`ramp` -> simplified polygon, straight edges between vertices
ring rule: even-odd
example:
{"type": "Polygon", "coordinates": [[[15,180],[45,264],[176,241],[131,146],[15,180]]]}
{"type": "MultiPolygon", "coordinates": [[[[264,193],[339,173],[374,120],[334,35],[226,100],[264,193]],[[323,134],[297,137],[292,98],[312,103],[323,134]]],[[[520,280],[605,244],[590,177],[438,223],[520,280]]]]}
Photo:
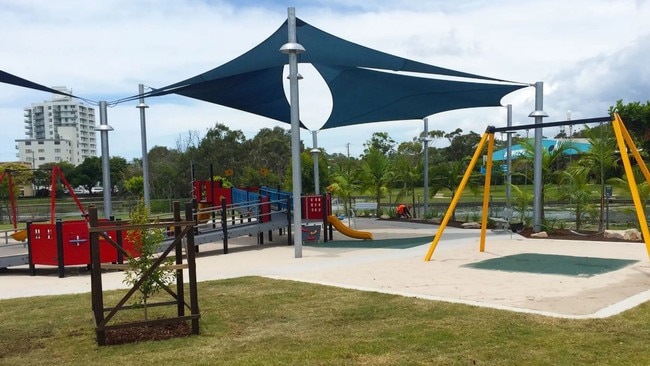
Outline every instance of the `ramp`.
{"type": "Polygon", "coordinates": [[[335,216],[331,215],[327,217],[327,222],[332,225],[342,234],[353,238],[367,240],[372,240],[373,238],[372,233],[365,231],[361,231],[355,230],[350,228],[344,224],[335,216]]]}

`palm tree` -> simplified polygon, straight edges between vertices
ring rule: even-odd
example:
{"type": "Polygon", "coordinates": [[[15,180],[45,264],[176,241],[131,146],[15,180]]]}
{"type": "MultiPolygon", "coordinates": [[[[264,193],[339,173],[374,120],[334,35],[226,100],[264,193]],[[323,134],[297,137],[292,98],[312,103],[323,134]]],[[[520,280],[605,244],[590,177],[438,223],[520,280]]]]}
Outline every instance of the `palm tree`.
{"type": "Polygon", "coordinates": [[[559,184],[555,187],[558,199],[569,199],[570,202],[575,205],[576,225],[576,230],[580,230],[584,214],[588,211],[592,201],[593,195],[596,191],[591,190],[588,184],[590,171],[580,166],[575,165],[566,170],[557,171],[556,174],[559,184]]]}
{"type": "MultiPolygon", "coordinates": [[[[542,188],[540,200],[541,202],[541,218],[543,222],[544,216],[545,189],[548,184],[556,183],[557,179],[552,173],[561,169],[559,165],[567,150],[574,149],[573,145],[570,143],[565,143],[554,147],[551,149],[542,149],[542,188]]],[[[524,149],[524,153],[518,156],[518,157],[514,162],[515,167],[526,164],[527,165],[532,163],[535,152],[535,148],[533,138],[519,142],[524,149]]],[[[527,177],[528,180],[532,181],[532,177],[527,177]]]]}
{"type": "Polygon", "coordinates": [[[605,188],[607,172],[616,167],[620,159],[615,153],[616,147],[616,141],[614,138],[612,129],[610,123],[596,128],[585,128],[585,132],[591,146],[589,151],[582,154],[574,169],[585,170],[589,174],[594,174],[600,187],[600,202],[599,223],[598,230],[602,232],[604,225],[605,188]]]}
{"type": "Polygon", "coordinates": [[[349,217],[349,209],[351,206],[351,199],[352,195],[355,190],[359,189],[359,185],[355,183],[354,178],[348,174],[342,172],[334,175],[331,180],[333,182],[326,188],[334,195],[344,202],[344,211],[349,217]]]}
{"type": "Polygon", "coordinates": [[[519,213],[519,221],[525,224],[526,220],[526,214],[530,205],[532,204],[533,198],[532,194],[526,191],[515,185],[511,185],[513,195],[512,206],[513,204],[513,209],[519,213]]]}
{"type": "MultiPolygon", "coordinates": [[[[639,167],[635,166],[633,169],[633,173],[635,181],[637,184],[637,190],[639,194],[639,197],[643,206],[644,213],[647,215],[647,202],[650,197],[650,186],[648,182],[645,178],[639,167]]],[[[611,184],[614,186],[619,187],[624,189],[628,192],[631,192],[629,181],[626,174],[621,178],[612,178],[607,180],[607,183],[611,184]]]]}
{"type": "Polygon", "coordinates": [[[394,175],[391,169],[391,165],[389,160],[382,152],[382,151],[374,147],[370,147],[367,152],[363,157],[359,173],[359,177],[361,181],[361,190],[369,192],[373,195],[377,203],[376,211],[379,216],[380,212],[381,197],[388,193],[388,185],[392,180],[394,175]]]}

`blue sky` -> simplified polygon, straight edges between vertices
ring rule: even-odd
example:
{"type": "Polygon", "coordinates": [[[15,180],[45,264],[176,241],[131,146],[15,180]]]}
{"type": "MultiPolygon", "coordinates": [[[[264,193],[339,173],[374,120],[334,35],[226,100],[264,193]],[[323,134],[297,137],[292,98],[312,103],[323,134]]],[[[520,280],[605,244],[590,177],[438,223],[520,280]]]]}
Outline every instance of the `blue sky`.
{"type": "MultiPolygon", "coordinates": [[[[295,6],[298,17],[329,33],[382,51],[439,66],[526,83],[545,82],[544,110],[550,114],[549,121],[565,120],[569,109],[573,119],[603,116],[617,100],[646,102],[650,97],[650,32],[646,22],[650,17],[650,4],[643,0],[523,1],[519,0],[469,1],[295,1],[119,0],[92,2],[80,0],[43,1],[37,0],[3,0],[0,15],[0,37],[3,41],[3,56],[0,60],[0,69],[48,86],[68,86],[77,95],[93,100],[114,100],[136,94],[139,83],[157,88],[190,77],[225,63],[260,43],[286,20],[287,6],[295,6]]],[[[251,139],[261,128],[287,125],[246,113],[181,97],[167,96],[147,100],[148,146],[166,146],[173,148],[193,130],[201,135],[217,122],[242,131],[251,139]]],[[[422,131],[423,121],[400,121],[348,127],[318,132],[319,145],[331,153],[345,153],[348,142],[353,155],[359,154],[373,131],[387,132],[398,142],[409,140],[422,131]]],[[[4,129],[0,139],[0,161],[15,161],[14,140],[24,138],[23,107],[50,98],[49,94],[0,84],[0,121],[4,129]]],[[[128,158],[140,157],[139,115],[134,101],[109,108],[107,122],[116,129],[110,135],[110,153],[128,158]]],[[[311,129],[318,129],[328,116],[331,100],[324,84],[308,65],[300,65],[300,71],[305,77],[300,86],[301,117],[311,129]]],[[[458,127],[481,134],[487,125],[505,126],[505,108],[481,108],[443,113],[429,117],[429,128],[451,131],[458,127]]],[[[503,104],[513,104],[514,125],[532,123],[528,115],[534,108],[534,89],[527,88],[503,98],[503,104]]],[[[307,130],[301,136],[309,147],[312,140],[307,130]]],[[[544,135],[551,137],[558,131],[547,130],[544,135]]],[[[446,141],[436,141],[435,145],[444,146],[446,141]]]]}

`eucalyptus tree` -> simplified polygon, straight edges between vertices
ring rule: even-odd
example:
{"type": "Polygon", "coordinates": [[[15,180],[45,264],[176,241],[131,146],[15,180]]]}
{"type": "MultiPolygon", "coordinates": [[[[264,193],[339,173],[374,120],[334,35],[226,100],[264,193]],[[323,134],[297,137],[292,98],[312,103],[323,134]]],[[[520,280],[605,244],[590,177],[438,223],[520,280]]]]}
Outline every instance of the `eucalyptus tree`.
{"type": "Polygon", "coordinates": [[[472,155],[481,139],[480,135],[472,131],[466,134],[463,134],[463,130],[459,128],[443,136],[451,143],[444,150],[447,161],[460,161],[472,155]]]}
{"type": "Polygon", "coordinates": [[[102,182],[102,161],[100,157],[87,157],[81,164],[76,166],[75,171],[75,185],[83,185],[89,192],[92,187],[99,182],[102,182]]]}
{"type": "MultiPolygon", "coordinates": [[[[301,153],[301,158],[302,170],[301,168],[302,186],[303,192],[311,194],[315,192],[314,156],[315,155],[308,150],[306,150],[301,153]]],[[[319,187],[325,187],[329,180],[329,173],[324,152],[317,154],[318,164],[319,187]]]]}
{"type": "Polygon", "coordinates": [[[363,144],[364,148],[364,154],[368,154],[371,150],[375,150],[380,152],[386,156],[392,156],[395,152],[395,148],[396,144],[395,140],[390,137],[387,132],[374,132],[369,140],[363,144]]]}
{"type": "MultiPolygon", "coordinates": [[[[273,129],[263,128],[251,139],[245,142],[244,147],[247,156],[246,163],[250,168],[248,174],[254,171],[265,172],[258,179],[266,184],[279,180],[279,184],[282,184],[291,163],[291,135],[290,130],[286,130],[276,125],[273,129]]],[[[301,141],[301,151],[303,150],[301,141]]]]}
{"type": "Polygon", "coordinates": [[[185,154],[175,149],[170,149],[166,147],[156,146],[148,152],[149,170],[149,182],[150,194],[152,198],[186,198],[191,196],[191,184],[190,173],[191,167],[189,161],[185,154]]]}
{"type": "Polygon", "coordinates": [[[109,160],[110,177],[111,187],[103,187],[106,189],[110,190],[111,193],[113,193],[115,187],[123,187],[126,176],[128,169],[128,164],[125,158],[117,156],[112,156],[109,160]]]}
{"type": "MultiPolygon", "coordinates": [[[[222,174],[227,170],[234,170],[234,175],[230,178],[234,184],[239,184],[237,175],[241,175],[247,154],[245,154],[244,145],[246,138],[242,131],[238,130],[232,130],[224,124],[217,123],[214,127],[210,128],[200,142],[198,146],[198,156],[195,161],[202,166],[209,167],[212,163],[214,174],[222,174]]],[[[210,177],[207,170],[202,176],[210,177]]]]}
{"type": "Polygon", "coordinates": [[[643,156],[648,156],[647,153],[650,149],[650,100],[643,104],[640,102],[631,102],[625,105],[622,100],[618,100],[615,106],[610,107],[609,113],[618,112],[625,126],[635,143],[636,147],[640,150],[643,156]]]}
{"type": "Polygon", "coordinates": [[[72,163],[61,161],[62,162],[55,163],[53,162],[41,164],[38,169],[34,170],[33,178],[34,176],[33,182],[36,187],[47,187],[51,185],[52,173],[53,167],[57,166],[63,174],[66,179],[73,187],[77,185],[75,179],[75,167],[72,163]]]}

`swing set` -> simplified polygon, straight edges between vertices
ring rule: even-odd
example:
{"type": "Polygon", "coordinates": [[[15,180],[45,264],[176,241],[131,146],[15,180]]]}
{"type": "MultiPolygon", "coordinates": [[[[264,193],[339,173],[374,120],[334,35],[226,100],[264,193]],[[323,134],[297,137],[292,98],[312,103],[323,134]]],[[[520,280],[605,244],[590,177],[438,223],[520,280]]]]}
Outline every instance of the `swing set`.
{"type": "Polygon", "coordinates": [[[629,151],[632,153],[646,180],[650,184],[650,173],[622,121],[618,113],[614,113],[613,118],[609,117],[557,122],[519,126],[497,128],[493,126],[488,126],[479,143],[441,224],[431,244],[424,259],[429,262],[435,250],[468,181],[487,141],[487,156],[485,182],[482,209],[482,216],[480,245],[479,252],[485,252],[485,239],[487,229],[491,174],[492,170],[492,157],[494,150],[495,132],[504,132],[522,129],[550,127],[572,124],[580,124],[611,121],[614,130],[618,148],[620,152],[638,220],[640,228],[649,258],[650,258],[650,233],[635,179],[633,173],[629,155],[625,152],[629,151]]]}
{"type": "MultiPolygon", "coordinates": [[[[28,231],[24,229],[22,230],[18,230],[17,226],[17,214],[14,190],[13,178],[11,169],[5,169],[0,176],[0,185],[7,176],[12,225],[13,224],[14,233],[10,235],[13,239],[22,242],[28,239],[28,231]]],[[[55,214],[56,204],[56,191],[57,177],[58,177],[70,193],[71,196],[80,210],[82,215],[87,218],[86,213],[81,203],[59,167],[55,165],[52,169],[51,190],[51,202],[50,223],[54,225],[56,216],[55,214]]]]}

